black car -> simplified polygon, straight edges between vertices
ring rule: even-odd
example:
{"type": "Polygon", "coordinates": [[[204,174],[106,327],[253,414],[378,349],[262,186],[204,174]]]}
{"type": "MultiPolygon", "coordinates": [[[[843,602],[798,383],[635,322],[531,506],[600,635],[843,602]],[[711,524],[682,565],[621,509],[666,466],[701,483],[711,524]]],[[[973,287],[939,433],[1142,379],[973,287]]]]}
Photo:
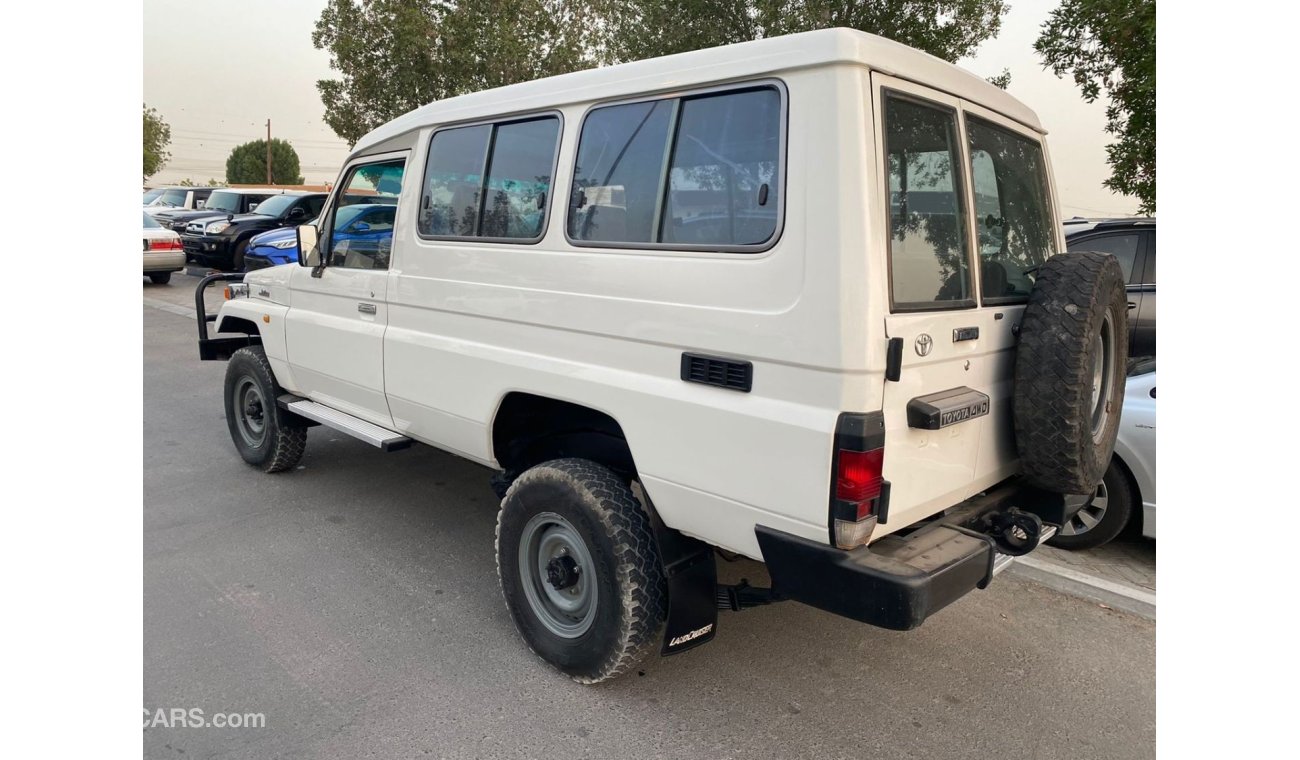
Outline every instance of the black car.
{"type": "Polygon", "coordinates": [[[184,233],[188,225],[195,220],[206,218],[214,218],[231,214],[241,214],[248,213],[261,202],[284,191],[267,188],[222,188],[213,191],[207,198],[203,209],[178,209],[158,212],[153,215],[161,225],[179,233],[184,233]]]}
{"type": "Polygon", "coordinates": [[[1064,224],[1068,251],[1096,251],[1114,254],[1119,261],[1126,277],[1130,328],[1130,358],[1154,357],[1156,353],[1156,226],[1154,218],[1110,219],[1095,223],[1085,220],[1069,220],[1064,224]]]}
{"type": "Polygon", "coordinates": [[[250,213],[234,214],[196,219],[188,223],[181,235],[187,258],[207,267],[227,271],[240,272],[244,271],[244,255],[252,237],[260,233],[283,227],[300,225],[317,216],[323,207],[327,197],[327,193],[286,192],[268,198],[257,205],[250,213]]]}

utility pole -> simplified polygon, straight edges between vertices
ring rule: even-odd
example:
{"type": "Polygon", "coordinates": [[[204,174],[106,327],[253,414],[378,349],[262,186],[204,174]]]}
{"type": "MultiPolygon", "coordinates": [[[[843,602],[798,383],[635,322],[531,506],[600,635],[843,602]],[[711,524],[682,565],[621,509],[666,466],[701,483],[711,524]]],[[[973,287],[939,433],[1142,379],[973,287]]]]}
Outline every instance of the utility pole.
{"type": "Polygon", "coordinates": [[[266,167],[267,185],[273,184],[272,170],[271,135],[271,120],[269,117],[267,121],[266,156],[266,167]]]}

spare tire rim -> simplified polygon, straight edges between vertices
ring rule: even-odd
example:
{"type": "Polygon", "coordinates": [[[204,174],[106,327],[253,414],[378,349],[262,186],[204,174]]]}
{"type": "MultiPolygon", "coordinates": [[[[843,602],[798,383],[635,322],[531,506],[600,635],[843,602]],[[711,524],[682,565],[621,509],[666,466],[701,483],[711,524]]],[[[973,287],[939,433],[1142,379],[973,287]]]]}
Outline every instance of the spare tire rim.
{"type": "Polygon", "coordinates": [[[1093,339],[1092,363],[1091,419],[1092,435],[1094,441],[1100,441],[1106,429],[1111,410],[1111,390],[1113,386],[1113,376],[1117,364],[1113,355],[1114,345],[1112,324],[1109,314],[1104,317],[1100,330],[1093,339]]]}
{"type": "Polygon", "coordinates": [[[1067,503],[1083,500],[1083,504],[1075,514],[1060,530],[1060,536],[1072,536],[1084,534],[1096,527],[1102,520],[1108,508],[1108,492],[1104,482],[1099,485],[1093,497],[1067,497],[1067,503]]]}
{"type": "Polygon", "coordinates": [[[240,378],[235,388],[234,399],[238,430],[245,443],[251,448],[260,448],[266,436],[266,410],[264,398],[257,383],[253,378],[246,376],[240,378]]]}
{"type": "Polygon", "coordinates": [[[534,614],[546,629],[555,635],[568,639],[578,638],[590,629],[595,617],[598,595],[594,563],[587,546],[574,526],[563,517],[550,511],[532,517],[523,528],[518,551],[518,564],[524,593],[534,614]]]}

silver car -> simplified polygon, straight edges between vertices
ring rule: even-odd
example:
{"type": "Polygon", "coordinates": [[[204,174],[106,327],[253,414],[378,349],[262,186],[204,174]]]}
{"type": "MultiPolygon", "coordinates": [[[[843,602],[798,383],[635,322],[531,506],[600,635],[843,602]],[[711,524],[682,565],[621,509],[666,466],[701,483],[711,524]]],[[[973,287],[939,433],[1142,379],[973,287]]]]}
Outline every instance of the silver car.
{"type": "Polygon", "coordinates": [[[1115,538],[1132,522],[1139,522],[1142,535],[1154,539],[1156,535],[1156,385],[1155,358],[1140,360],[1131,367],[1127,381],[1119,433],[1112,461],[1096,493],[1087,498],[1079,513],[1048,543],[1065,549],[1084,549],[1099,546],[1115,538]]]}

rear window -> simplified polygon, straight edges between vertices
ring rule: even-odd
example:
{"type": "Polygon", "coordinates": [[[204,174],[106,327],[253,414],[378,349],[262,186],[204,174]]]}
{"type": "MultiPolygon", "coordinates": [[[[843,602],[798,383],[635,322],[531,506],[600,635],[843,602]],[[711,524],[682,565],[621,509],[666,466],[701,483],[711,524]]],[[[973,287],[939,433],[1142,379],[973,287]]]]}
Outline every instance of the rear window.
{"type": "Polygon", "coordinates": [[[1074,240],[1068,243],[1067,250],[1072,251],[1093,251],[1107,253],[1114,255],[1121,265],[1126,283],[1135,283],[1133,276],[1133,269],[1140,240],[1139,232],[1124,232],[1097,236],[1074,240]]]}
{"type": "Polygon", "coordinates": [[[579,142],[567,227],[568,236],[575,244],[669,248],[706,251],[751,250],[771,244],[779,227],[782,145],[782,99],[776,87],[761,87],[593,108],[584,121],[579,142]]]}
{"type": "Polygon", "coordinates": [[[417,228],[422,236],[437,238],[479,238],[487,240],[533,242],[543,236],[559,137],[560,120],[554,116],[516,121],[476,125],[438,130],[431,139],[417,228]]]}
{"type": "Polygon", "coordinates": [[[960,172],[961,165],[955,111],[935,105],[924,104],[908,98],[890,95],[885,100],[885,143],[888,165],[890,204],[890,278],[894,310],[915,310],[964,307],[974,305],[967,256],[967,227],[960,172]]]}
{"type": "Polygon", "coordinates": [[[1008,303],[1026,300],[1033,286],[1034,272],[1054,253],[1055,241],[1044,156],[1039,142],[968,115],[967,125],[975,203],[983,300],[988,303],[1008,303]]]}

